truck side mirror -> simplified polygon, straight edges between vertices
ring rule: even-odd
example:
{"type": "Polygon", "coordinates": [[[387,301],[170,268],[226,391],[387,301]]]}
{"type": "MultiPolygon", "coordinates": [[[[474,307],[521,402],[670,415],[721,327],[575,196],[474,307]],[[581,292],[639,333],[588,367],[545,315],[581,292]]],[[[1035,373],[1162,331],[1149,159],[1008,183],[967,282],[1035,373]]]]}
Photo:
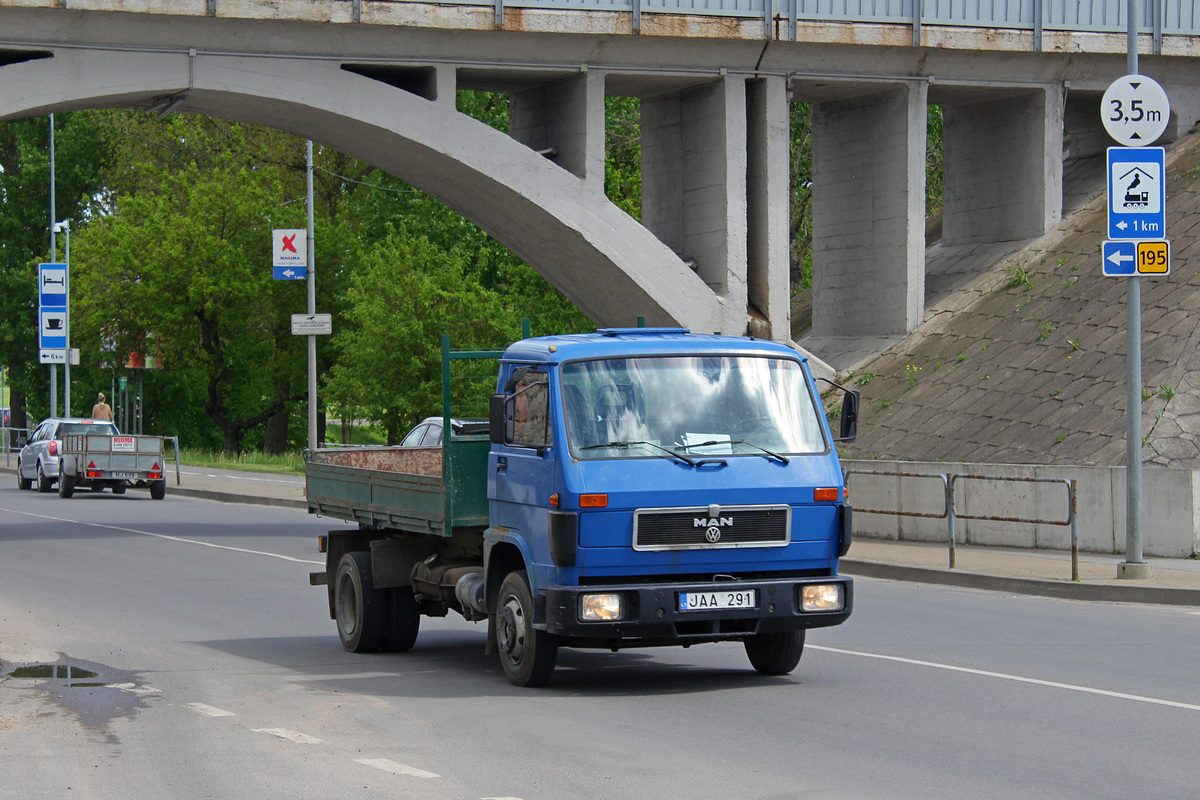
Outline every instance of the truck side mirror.
{"type": "Polygon", "coordinates": [[[493,445],[504,445],[504,424],[505,420],[504,407],[504,402],[508,395],[492,395],[491,400],[487,405],[487,437],[491,440],[493,445]]]}
{"type": "Polygon", "coordinates": [[[843,396],[842,410],[840,417],[840,430],[839,441],[850,443],[854,442],[856,438],[857,422],[859,407],[860,393],[856,390],[847,390],[843,396]]]}
{"type": "Polygon", "coordinates": [[[508,413],[508,401],[512,395],[504,394],[493,394],[490,399],[489,408],[489,436],[491,444],[505,444],[512,440],[512,422],[511,417],[508,413]]]}

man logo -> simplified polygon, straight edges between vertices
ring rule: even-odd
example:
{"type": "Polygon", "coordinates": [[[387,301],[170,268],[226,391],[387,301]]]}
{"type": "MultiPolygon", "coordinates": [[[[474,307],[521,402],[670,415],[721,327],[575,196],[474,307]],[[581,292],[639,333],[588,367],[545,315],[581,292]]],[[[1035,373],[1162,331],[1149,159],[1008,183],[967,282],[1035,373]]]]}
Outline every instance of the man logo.
{"type": "Polygon", "coordinates": [[[705,536],[706,540],[711,544],[717,543],[721,537],[721,531],[719,527],[715,526],[711,526],[706,529],[705,536]]]}

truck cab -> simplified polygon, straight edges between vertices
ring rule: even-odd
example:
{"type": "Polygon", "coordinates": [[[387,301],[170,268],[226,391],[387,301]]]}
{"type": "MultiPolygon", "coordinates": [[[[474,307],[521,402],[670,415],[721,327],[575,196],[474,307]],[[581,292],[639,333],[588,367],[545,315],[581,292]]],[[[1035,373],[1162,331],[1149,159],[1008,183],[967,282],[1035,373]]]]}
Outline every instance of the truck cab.
{"type": "MultiPolygon", "coordinates": [[[[483,534],[489,610],[502,663],[513,682],[536,683],[548,678],[558,646],[620,648],[741,639],[756,670],[771,674],[789,673],[801,658],[805,629],[840,624],[852,613],[852,580],[837,574],[838,559],[850,547],[851,513],[832,435],[806,361],[789,347],[754,339],[690,334],[687,330],[635,328],[522,340],[504,352],[491,408],[487,478],[489,525],[483,534]]],[[[857,396],[849,393],[841,433],[852,438],[857,396]]]]}

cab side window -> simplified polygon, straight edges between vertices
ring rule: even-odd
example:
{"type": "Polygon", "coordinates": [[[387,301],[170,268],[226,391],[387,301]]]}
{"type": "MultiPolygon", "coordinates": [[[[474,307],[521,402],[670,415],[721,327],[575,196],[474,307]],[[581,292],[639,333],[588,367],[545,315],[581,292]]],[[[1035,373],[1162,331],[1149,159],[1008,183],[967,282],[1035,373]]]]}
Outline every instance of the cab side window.
{"type": "Polygon", "coordinates": [[[542,448],[552,445],[552,433],[549,421],[549,410],[548,373],[531,370],[524,375],[515,387],[512,443],[518,446],[542,448]]]}

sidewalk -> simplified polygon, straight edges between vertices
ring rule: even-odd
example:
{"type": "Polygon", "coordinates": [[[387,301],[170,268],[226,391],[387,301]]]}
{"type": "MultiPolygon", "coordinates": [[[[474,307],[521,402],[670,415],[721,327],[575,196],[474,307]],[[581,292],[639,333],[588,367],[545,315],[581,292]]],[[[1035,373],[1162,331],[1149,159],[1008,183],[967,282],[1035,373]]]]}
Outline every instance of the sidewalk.
{"type": "MultiPolygon", "coordinates": [[[[949,569],[947,545],[889,541],[856,537],[847,556],[841,560],[841,571],[849,575],[1082,600],[1200,606],[1200,559],[1147,558],[1153,574],[1146,580],[1118,580],[1117,565],[1124,556],[1087,553],[1079,555],[1080,580],[1072,583],[1070,552],[966,546],[956,546],[956,569],[949,569]]],[[[168,494],[228,502],[248,503],[305,509],[304,478],[183,466],[180,485],[176,486],[173,465],[168,470],[168,494]]],[[[15,469],[5,469],[0,461],[0,475],[14,476],[15,469]]]]}

